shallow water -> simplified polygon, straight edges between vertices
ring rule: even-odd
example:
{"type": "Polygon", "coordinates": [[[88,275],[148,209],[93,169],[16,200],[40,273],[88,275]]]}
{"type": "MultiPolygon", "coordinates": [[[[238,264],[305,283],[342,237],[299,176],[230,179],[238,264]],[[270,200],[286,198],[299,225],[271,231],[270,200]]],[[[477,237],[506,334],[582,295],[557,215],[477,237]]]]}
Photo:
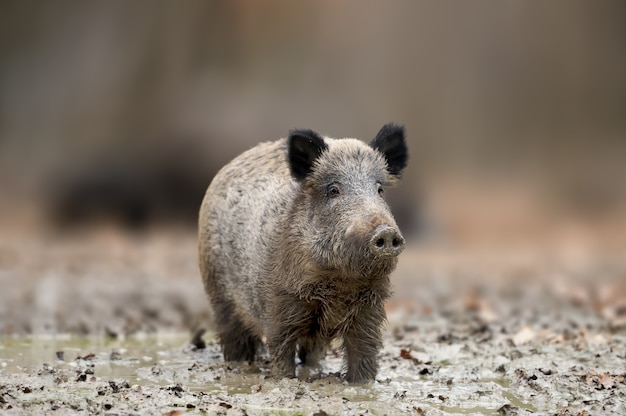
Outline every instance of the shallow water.
{"type": "Polygon", "coordinates": [[[39,369],[43,363],[53,364],[58,368],[75,368],[77,359],[93,354],[89,359],[97,366],[98,371],[103,377],[116,378],[136,377],[136,369],[156,364],[160,362],[167,362],[167,357],[171,356],[173,351],[187,343],[189,338],[183,334],[153,336],[137,336],[125,339],[116,339],[96,337],[82,337],[70,335],[11,337],[0,338],[0,365],[4,374],[19,374],[39,369]],[[62,353],[62,358],[57,357],[57,353],[62,353]],[[117,353],[119,357],[113,356],[117,353]]]}
{"type": "MultiPolygon", "coordinates": [[[[4,379],[11,379],[22,384],[41,384],[47,392],[36,395],[33,390],[23,400],[30,398],[30,404],[54,400],[56,392],[59,397],[69,395],[85,398],[94,394],[89,384],[122,379],[132,386],[144,389],[181,385],[186,393],[211,394],[228,398],[238,397],[247,411],[265,413],[283,413],[314,412],[322,401],[332,405],[328,409],[341,412],[343,404],[348,403],[361,409],[376,413],[386,413],[394,401],[411,403],[415,408],[433,408],[445,413],[472,413],[493,414],[500,402],[494,399],[502,396],[504,382],[487,381],[483,384],[490,393],[471,398],[473,389],[458,384],[454,385],[429,380],[427,376],[413,374],[395,365],[382,367],[378,382],[363,386],[348,385],[335,375],[341,368],[341,357],[330,353],[318,372],[299,369],[299,380],[274,380],[269,377],[268,369],[254,364],[227,364],[223,362],[218,348],[209,336],[208,348],[193,352],[188,343],[189,338],[185,333],[153,336],[140,336],[124,339],[114,339],[68,336],[50,336],[19,338],[5,338],[0,341],[0,373],[4,379]],[[66,381],[59,383],[47,378],[48,373],[70,374],[66,381]],[[90,374],[83,383],[79,382],[81,371],[90,374]],[[329,398],[339,399],[339,403],[328,403],[329,398]],[[268,395],[275,403],[268,405],[267,399],[268,395]],[[301,400],[305,396],[311,400],[301,400]]],[[[455,348],[449,348],[444,353],[450,360],[455,348]]]]}
{"type": "Polygon", "coordinates": [[[402,414],[407,412],[419,414],[515,414],[552,413],[565,409],[597,409],[610,405],[612,410],[625,410],[626,385],[621,374],[626,373],[623,362],[624,338],[616,335],[611,342],[550,342],[541,338],[516,347],[505,337],[495,337],[488,342],[467,339],[457,342],[428,341],[423,334],[406,333],[399,342],[388,334],[380,360],[381,367],[376,382],[361,386],[349,385],[340,378],[342,358],[338,348],[331,348],[318,371],[299,367],[297,379],[274,379],[270,377],[267,358],[257,363],[224,363],[219,348],[211,334],[206,335],[207,348],[193,351],[187,334],[142,335],[119,339],[69,336],[52,336],[0,338],[0,409],[20,409],[26,413],[46,413],[61,408],[70,413],[126,412],[151,413],[158,409],[163,413],[183,408],[185,412],[202,414],[240,411],[249,414],[311,414],[321,410],[331,414],[402,414]],[[614,384],[604,389],[606,377],[614,377],[614,384]],[[407,353],[400,350],[420,345],[407,353]]]}

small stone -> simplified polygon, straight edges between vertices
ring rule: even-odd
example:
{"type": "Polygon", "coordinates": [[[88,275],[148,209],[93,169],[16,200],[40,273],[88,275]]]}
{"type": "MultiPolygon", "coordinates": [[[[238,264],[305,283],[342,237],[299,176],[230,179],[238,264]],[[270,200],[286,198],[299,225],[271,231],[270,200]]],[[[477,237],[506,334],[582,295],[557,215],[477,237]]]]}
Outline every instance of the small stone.
{"type": "Polygon", "coordinates": [[[509,404],[505,404],[498,409],[498,414],[506,416],[514,416],[518,415],[519,408],[511,405],[509,404]]]}

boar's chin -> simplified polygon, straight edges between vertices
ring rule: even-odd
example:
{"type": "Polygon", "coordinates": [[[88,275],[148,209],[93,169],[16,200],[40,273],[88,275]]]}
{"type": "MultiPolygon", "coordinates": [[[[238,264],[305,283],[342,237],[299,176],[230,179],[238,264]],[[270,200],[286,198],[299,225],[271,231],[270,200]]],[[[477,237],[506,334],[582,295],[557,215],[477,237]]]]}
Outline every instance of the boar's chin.
{"type": "Polygon", "coordinates": [[[378,278],[386,278],[395,269],[398,259],[396,256],[387,257],[381,256],[374,256],[369,253],[360,253],[360,255],[341,254],[336,252],[329,256],[318,257],[317,265],[321,271],[332,274],[339,278],[351,280],[354,279],[365,279],[369,280],[378,278]]]}
{"type": "Polygon", "coordinates": [[[376,278],[377,276],[384,277],[388,276],[395,268],[397,264],[398,258],[394,256],[392,257],[370,257],[366,260],[364,259],[363,263],[363,267],[361,267],[360,274],[362,276],[370,278],[376,278]]]}

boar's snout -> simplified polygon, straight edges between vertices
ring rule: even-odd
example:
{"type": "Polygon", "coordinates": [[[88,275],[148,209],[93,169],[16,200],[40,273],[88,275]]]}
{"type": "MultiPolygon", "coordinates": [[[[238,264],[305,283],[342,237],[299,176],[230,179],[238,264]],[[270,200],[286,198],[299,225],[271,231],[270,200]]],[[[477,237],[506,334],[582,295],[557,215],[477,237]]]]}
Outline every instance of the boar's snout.
{"type": "Polygon", "coordinates": [[[375,231],[369,242],[370,251],[376,256],[389,257],[394,257],[400,254],[403,250],[405,246],[405,240],[397,229],[388,225],[380,225],[375,231]]]}

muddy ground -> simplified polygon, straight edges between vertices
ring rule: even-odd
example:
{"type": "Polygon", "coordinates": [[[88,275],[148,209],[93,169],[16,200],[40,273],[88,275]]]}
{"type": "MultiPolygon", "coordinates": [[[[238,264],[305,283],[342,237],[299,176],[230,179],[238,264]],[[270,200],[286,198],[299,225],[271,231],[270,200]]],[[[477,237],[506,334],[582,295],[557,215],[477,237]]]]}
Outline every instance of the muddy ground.
{"type": "Polygon", "coordinates": [[[0,414],[92,414],[115,415],[138,414],[503,414],[507,415],[548,414],[626,414],[626,258],[621,251],[595,251],[571,244],[555,249],[532,247],[465,249],[448,245],[413,245],[404,253],[393,279],[396,293],[388,305],[388,323],[377,381],[365,386],[348,385],[341,380],[341,354],[337,345],[329,351],[320,370],[299,369],[297,379],[275,380],[269,377],[267,359],[251,364],[224,363],[210,328],[210,314],[197,270],[195,234],[180,229],[135,236],[107,230],[60,239],[53,234],[2,234],[0,241],[0,414]],[[190,344],[193,331],[205,326],[205,349],[190,344]]]}

